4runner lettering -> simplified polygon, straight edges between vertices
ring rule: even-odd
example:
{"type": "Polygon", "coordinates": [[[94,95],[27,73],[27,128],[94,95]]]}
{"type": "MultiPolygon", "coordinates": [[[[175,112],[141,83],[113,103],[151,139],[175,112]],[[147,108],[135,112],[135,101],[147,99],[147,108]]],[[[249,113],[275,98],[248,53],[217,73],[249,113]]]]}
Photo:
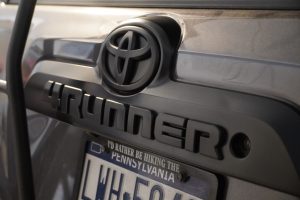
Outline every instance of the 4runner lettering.
{"type": "Polygon", "coordinates": [[[79,121],[92,120],[97,123],[105,126],[114,128],[124,132],[137,135],[138,134],[145,138],[158,141],[166,144],[216,159],[223,159],[221,148],[222,146],[221,141],[223,129],[217,126],[189,119],[182,117],[164,113],[160,113],[150,110],[129,105],[95,96],[84,92],[78,88],[52,81],[48,81],[45,86],[45,90],[48,96],[47,100],[51,103],[52,107],[62,113],[79,120],[79,121]]]}

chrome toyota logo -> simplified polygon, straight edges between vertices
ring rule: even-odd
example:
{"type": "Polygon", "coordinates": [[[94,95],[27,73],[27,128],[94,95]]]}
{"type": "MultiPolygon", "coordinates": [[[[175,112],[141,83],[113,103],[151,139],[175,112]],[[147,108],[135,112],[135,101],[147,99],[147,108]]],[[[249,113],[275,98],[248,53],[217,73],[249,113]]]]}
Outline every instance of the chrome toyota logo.
{"type": "Polygon", "coordinates": [[[137,26],[123,26],[115,30],[110,34],[108,36],[102,45],[100,56],[100,72],[103,79],[103,83],[115,92],[126,95],[135,93],[140,91],[148,85],[156,74],[159,65],[160,57],[160,51],[158,43],[152,33],[145,29],[137,26]]]}

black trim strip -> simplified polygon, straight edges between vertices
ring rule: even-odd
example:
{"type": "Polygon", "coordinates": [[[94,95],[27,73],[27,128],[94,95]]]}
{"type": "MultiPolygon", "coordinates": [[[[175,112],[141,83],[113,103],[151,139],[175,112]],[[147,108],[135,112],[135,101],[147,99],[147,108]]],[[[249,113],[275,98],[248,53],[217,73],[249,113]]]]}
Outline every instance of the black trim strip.
{"type": "Polygon", "coordinates": [[[19,6],[9,46],[7,57],[6,73],[7,87],[7,91],[9,102],[8,113],[10,116],[10,122],[12,126],[12,130],[11,135],[13,147],[13,154],[15,161],[15,169],[18,198],[20,200],[35,200],[32,170],[30,148],[28,135],[27,120],[24,96],[21,66],[22,58],[30,27],[31,21],[36,3],[36,0],[22,0],[19,6]]]}
{"type": "MultiPolygon", "coordinates": [[[[38,0],[38,4],[53,5],[59,5],[82,6],[102,6],[125,7],[156,8],[192,8],[215,9],[251,9],[268,10],[272,9],[279,10],[300,10],[300,1],[296,0],[186,0],[188,1],[180,0],[150,0],[146,1],[136,0],[119,0],[115,1],[107,0],[86,0],[88,1],[80,0],[38,0]]],[[[10,3],[18,3],[20,0],[10,0],[10,3]]]]}

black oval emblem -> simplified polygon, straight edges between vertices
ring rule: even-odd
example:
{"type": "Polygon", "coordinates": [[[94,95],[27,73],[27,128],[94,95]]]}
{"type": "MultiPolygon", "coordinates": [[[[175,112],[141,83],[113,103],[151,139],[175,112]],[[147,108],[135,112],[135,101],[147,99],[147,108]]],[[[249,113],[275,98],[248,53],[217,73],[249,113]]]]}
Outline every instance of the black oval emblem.
{"type": "Polygon", "coordinates": [[[124,95],[131,94],[141,91],[144,88],[151,82],[157,71],[160,61],[160,49],[156,39],[148,30],[137,26],[123,26],[110,33],[102,45],[100,55],[100,62],[99,62],[103,80],[108,87],[114,91],[124,95]]]}

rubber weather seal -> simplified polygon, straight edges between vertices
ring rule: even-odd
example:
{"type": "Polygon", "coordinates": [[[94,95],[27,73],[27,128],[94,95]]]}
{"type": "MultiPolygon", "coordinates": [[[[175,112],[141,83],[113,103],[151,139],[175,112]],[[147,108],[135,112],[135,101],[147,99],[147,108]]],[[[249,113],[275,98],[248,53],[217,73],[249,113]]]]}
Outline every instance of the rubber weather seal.
{"type": "Polygon", "coordinates": [[[35,200],[32,170],[30,148],[28,134],[27,120],[24,95],[21,66],[22,58],[31,23],[32,18],[37,0],[21,0],[19,6],[10,41],[7,57],[6,73],[7,91],[9,103],[8,108],[8,115],[10,115],[10,123],[12,128],[11,135],[12,133],[13,153],[15,166],[15,170],[18,196],[19,200],[35,200]]]}

